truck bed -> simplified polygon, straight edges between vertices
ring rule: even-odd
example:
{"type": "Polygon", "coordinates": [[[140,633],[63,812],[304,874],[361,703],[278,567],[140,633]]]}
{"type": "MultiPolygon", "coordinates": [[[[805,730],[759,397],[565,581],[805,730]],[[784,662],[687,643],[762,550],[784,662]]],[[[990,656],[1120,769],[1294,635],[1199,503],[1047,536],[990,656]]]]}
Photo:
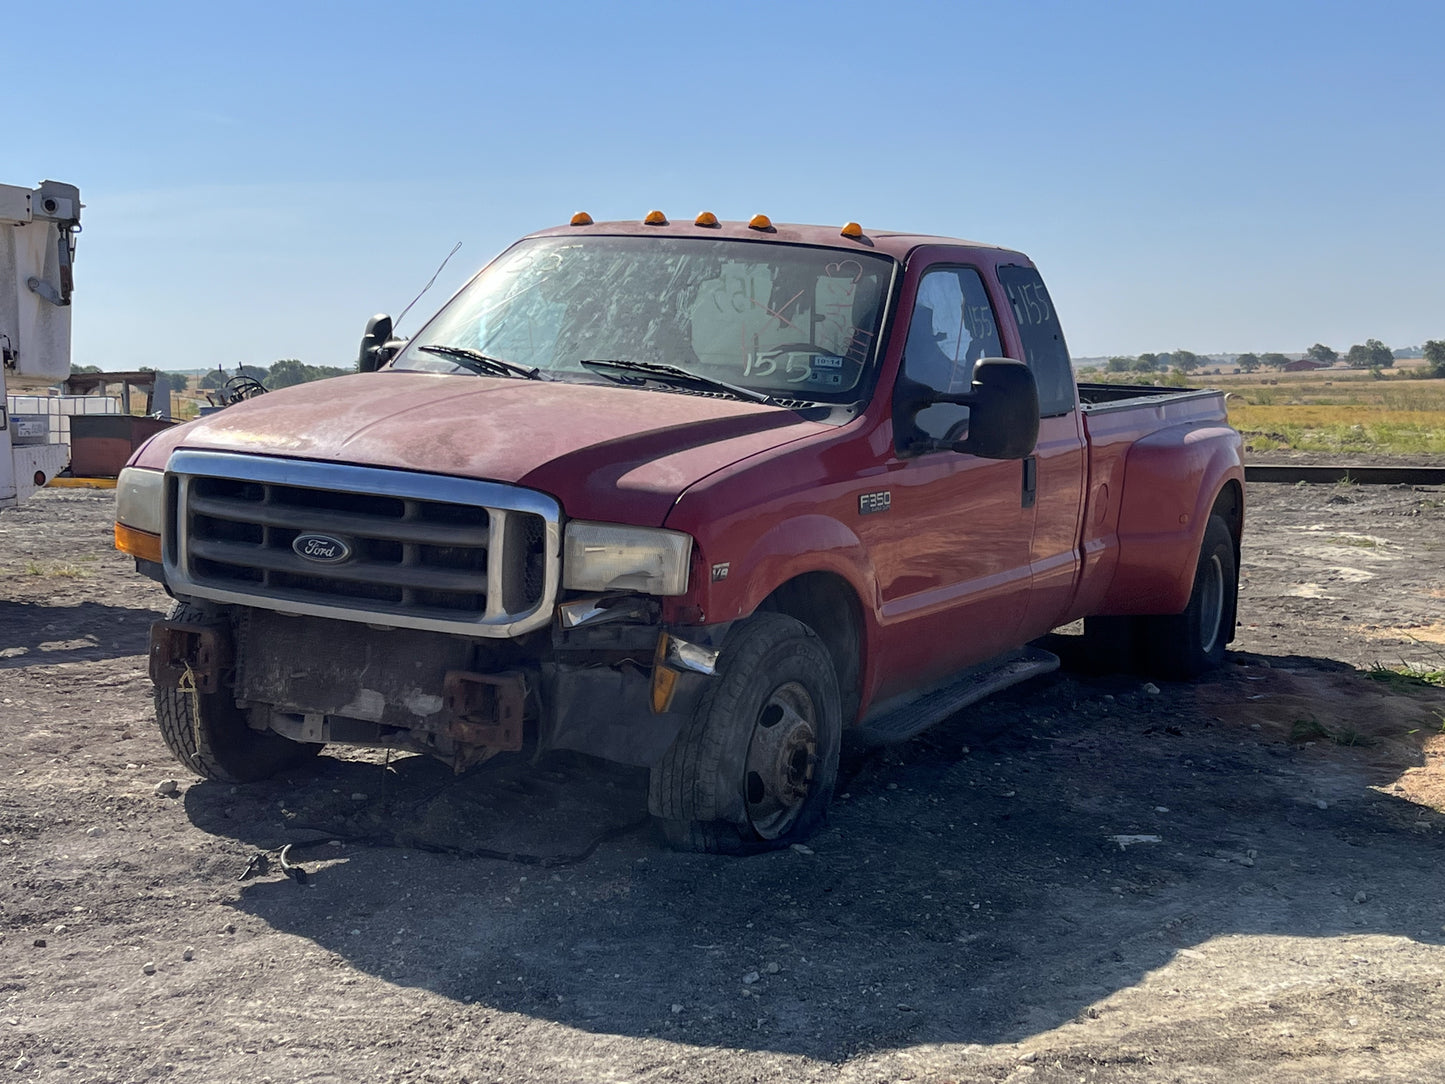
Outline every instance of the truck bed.
{"type": "Polygon", "coordinates": [[[1220,391],[1212,389],[1187,389],[1142,385],[1123,385],[1080,382],[1078,386],[1080,409],[1087,414],[1096,414],[1138,406],[1159,405],[1222,396],[1220,391]]]}
{"type": "MultiPolygon", "coordinates": [[[[1175,612],[1188,594],[1196,554],[1223,477],[1240,474],[1238,434],[1228,427],[1224,393],[1218,390],[1079,383],[1079,401],[1089,448],[1089,518],[1081,541],[1084,564],[1074,615],[1175,612]]],[[[1242,518],[1242,491],[1227,503],[1237,520],[1242,518]]]]}

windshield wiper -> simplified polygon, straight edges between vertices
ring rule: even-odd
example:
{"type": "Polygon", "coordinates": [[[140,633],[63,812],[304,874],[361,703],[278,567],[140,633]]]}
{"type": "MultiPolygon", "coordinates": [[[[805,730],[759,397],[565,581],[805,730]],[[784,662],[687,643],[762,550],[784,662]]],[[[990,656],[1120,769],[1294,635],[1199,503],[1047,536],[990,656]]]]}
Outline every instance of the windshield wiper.
{"type": "MultiPolygon", "coordinates": [[[[767,404],[775,403],[773,397],[761,392],[667,364],[620,360],[581,359],[578,363],[593,370],[612,369],[622,372],[637,373],[661,383],[707,390],[722,391],[742,399],[767,404]]],[[[600,375],[626,383],[630,381],[613,377],[602,371],[600,375]]]]}
{"type": "Polygon", "coordinates": [[[419,351],[437,354],[459,362],[465,367],[478,374],[487,375],[515,376],[531,380],[544,379],[539,368],[524,366],[493,357],[475,349],[464,347],[440,344],[428,344],[417,347],[419,351]]]}

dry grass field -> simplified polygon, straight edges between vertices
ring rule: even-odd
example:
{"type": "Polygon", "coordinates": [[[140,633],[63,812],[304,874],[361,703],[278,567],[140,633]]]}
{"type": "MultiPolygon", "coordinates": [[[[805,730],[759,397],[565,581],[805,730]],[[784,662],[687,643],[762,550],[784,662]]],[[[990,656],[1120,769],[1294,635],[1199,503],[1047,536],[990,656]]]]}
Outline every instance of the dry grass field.
{"type": "MultiPolygon", "coordinates": [[[[1445,454],[1445,379],[1421,379],[1414,377],[1421,362],[1405,361],[1379,378],[1360,370],[1329,369],[1302,373],[1257,372],[1252,374],[1195,373],[1188,379],[1191,386],[1217,387],[1227,392],[1230,422],[1243,433],[1249,452],[1291,451],[1351,455],[1400,455],[1445,454]]],[[[1086,376],[1085,379],[1118,379],[1110,376],[1086,376]]]]}

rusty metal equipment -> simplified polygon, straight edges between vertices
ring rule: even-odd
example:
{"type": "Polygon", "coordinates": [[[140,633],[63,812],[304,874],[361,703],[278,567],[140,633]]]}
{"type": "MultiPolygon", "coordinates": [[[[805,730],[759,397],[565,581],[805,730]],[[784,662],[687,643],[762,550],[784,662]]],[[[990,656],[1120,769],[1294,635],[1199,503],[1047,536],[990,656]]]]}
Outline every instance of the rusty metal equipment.
{"type": "Polygon", "coordinates": [[[218,691],[222,674],[231,664],[231,641],[225,630],[217,627],[190,623],[163,621],[152,624],[149,655],[149,674],[158,688],[176,688],[189,672],[197,693],[208,694],[218,691]]]}
{"type": "Polygon", "coordinates": [[[466,671],[447,671],[444,683],[444,703],[449,719],[446,733],[459,744],[484,747],[492,751],[517,751],[523,747],[523,726],[526,686],[523,675],[516,672],[485,674],[466,671]]]}

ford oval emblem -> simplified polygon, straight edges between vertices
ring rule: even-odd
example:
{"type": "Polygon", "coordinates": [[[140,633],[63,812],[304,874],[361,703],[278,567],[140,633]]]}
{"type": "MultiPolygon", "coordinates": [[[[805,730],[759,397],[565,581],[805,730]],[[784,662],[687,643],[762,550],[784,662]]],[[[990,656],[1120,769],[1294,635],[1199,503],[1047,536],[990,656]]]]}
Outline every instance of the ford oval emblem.
{"type": "Polygon", "coordinates": [[[335,564],[343,562],[352,556],[352,548],[348,543],[334,536],[316,533],[302,533],[296,537],[292,544],[293,551],[303,558],[320,563],[335,564]]]}

